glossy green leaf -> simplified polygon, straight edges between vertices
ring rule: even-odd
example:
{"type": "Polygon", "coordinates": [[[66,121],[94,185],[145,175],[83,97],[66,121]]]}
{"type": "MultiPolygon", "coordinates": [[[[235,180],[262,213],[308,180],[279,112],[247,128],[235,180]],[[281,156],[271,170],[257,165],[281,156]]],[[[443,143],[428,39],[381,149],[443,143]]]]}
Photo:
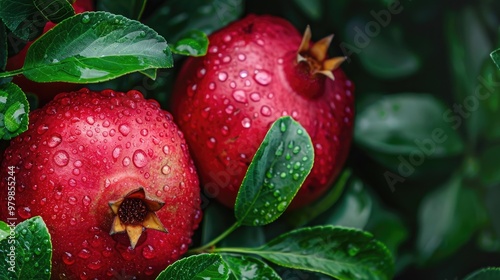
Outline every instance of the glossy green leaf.
{"type": "Polygon", "coordinates": [[[327,193],[317,201],[309,205],[303,207],[294,211],[289,215],[287,217],[288,222],[297,227],[303,226],[318,216],[332,208],[332,207],[339,199],[342,195],[344,190],[351,175],[352,171],[349,169],[345,169],[327,193]]]}
{"type": "Polygon", "coordinates": [[[422,202],[418,211],[419,225],[419,230],[417,238],[417,250],[419,254],[419,259],[421,263],[431,263],[442,259],[451,255],[466,242],[470,239],[475,232],[486,222],[486,213],[483,205],[480,201],[477,194],[474,190],[463,185],[462,179],[458,176],[454,176],[447,183],[426,196],[422,202]]]}
{"type": "Polygon", "coordinates": [[[293,2],[299,7],[301,11],[303,11],[306,16],[312,20],[316,20],[320,19],[324,11],[322,6],[323,2],[322,0],[294,0],[293,2]]]}
{"type": "Polygon", "coordinates": [[[226,263],[229,268],[231,274],[229,279],[240,280],[250,280],[254,279],[265,280],[279,280],[281,279],[277,273],[269,266],[265,263],[253,257],[243,256],[223,255],[223,259],[226,263]]]}
{"type": "Polygon", "coordinates": [[[497,268],[490,267],[492,268],[485,268],[477,271],[467,276],[464,280],[496,280],[500,279],[500,268],[496,267],[497,268]]]}
{"type": "Polygon", "coordinates": [[[386,79],[390,79],[406,77],[413,74],[419,70],[421,66],[421,60],[404,41],[401,26],[397,23],[391,23],[384,27],[375,21],[354,17],[351,21],[346,24],[347,38],[352,38],[352,42],[342,44],[341,47],[344,53],[348,55],[357,55],[362,65],[368,72],[376,77],[386,79]],[[379,26],[375,29],[373,26],[379,26]],[[373,22],[373,25],[368,24],[373,22]]]}
{"type": "Polygon", "coordinates": [[[497,66],[499,69],[500,71],[500,49],[496,49],[498,50],[493,51],[490,55],[494,62],[497,66]]]}
{"type": "Polygon", "coordinates": [[[2,260],[0,263],[0,279],[17,279],[21,280],[30,279],[50,279],[51,270],[52,246],[48,230],[44,222],[41,217],[34,217],[17,225],[15,229],[15,236],[11,238],[12,235],[0,242],[0,256],[2,256],[2,260]]]}
{"type": "Polygon", "coordinates": [[[392,279],[394,270],[392,257],[386,247],[374,238],[370,233],[348,228],[328,226],[319,226],[295,230],[278,237],[261,247],[251,250],[251,252],[279,265],[292,268],[318,272],[343,280],[352,279],[362,280],[373,279],[392,279]]]}
{"type": "Polygon", "coordinates": [[[0,18],[5,24],[15,35],[23,40],[33,40],[41,34],[47,21],[41,14],[36,7],[33,0],[0,0],[0,18]]]}
{"type": "Polygon", "coordinates": [[[150,28],[138,22],[116,15],[105,12],[85,12],[63,21],[34,42],[28,51],[22,73],[29,79],[39,82],[52,82],[57,81],[77,83],[91,83],[109,80],[129,73],[151,69],[173,67],[173,62],[170,50],[165,40],[150,28]],[[62,33],[66,40],[59,40],[62,33]]]}
{"type": "Polygon", "coordinates": [[[248,169],[237,196],[235,204],[235,215],[237,220],[241,225],[258,226],[268,224],[274,221],[285,211],[311,170],[314,160],[314,152],[311,140],[305,129],[290,117],[286,116],[279,119],[273,123],[256,153],[248,169]]]}
{"type": "Polygon", "coordinates": [[[162,272],[158,275],[157,280],[169,280],[173,279],[184,280],[220,280],[229,279],[229,271],[228,267],[219,254],[200,254],[181,259],[170,265],[162,272]]]}
{"type": "Polygon", "coordinates": [[[6,28],[4,24],[0,20],[0,72],[4,71],[7,62],[8,54],[7,41],[7,37],[6,28]]]}
{"type": "Polygon", "coordinates": [[[140,19],[144,10],[147,0],[123,0],[119,1],[113,0],[102,0],[97,2],[97,10],[106,11],[115,14],[121,15],[131,19],[140,19]]]}
{"type": "Polygon", "coordinates": [[[0,139],[8,140],[18,135],[27,130],[29,118],[29,105],[25,95],[21,89],[16,85],[12,83],[8,83],[0,85],[0,139]]]}
{"type": "Polygon", "coordinates": [[[198,30],[206,34],[210,34],[214,31],[219,29],[240,17],[243,13],[244,4],[242,0],[195,0],[191,1],[173,0],[164,2],[146,22],[147,25],[151,27],[164,37],[170,42],[177,42],[181,36],[191,30],[198,30]]]}
{"type": "Polygon", "coordinates": [[[10,228],[6,222],[0,221],[0,241],[5,239],[6,238],[10,235],[10,228]]]}
{"type": "Polygon", "coordinates": [[[460,156],[464,149],[464,144],[457,130],[463,124],[463,119],[453,111],[447,108],[433,96],[428,94],[403,93],[385,96],[361,110],[357,116],[354,135],[356,143],[364,149],[372,157],[386,168],[397,173],[396,175],[403,179],[412,176],[433,174],[433,172],[445,172],[447,167],[452,167],[456,161],[456,157],[460,156]]]}
{"type": "Polygon", "coordinates": [[[206,54],[208,47],[209,42],[207,37],[205,33],[196,30],[192,30],[182,35],[180,39],[175,43],[170,45],[172,52],[178,54],[188,56],[202,56],[206,54]]]}
{"type": "Polygon", "coordinates": [[[338,203],[331,208],[317,219],[322,224],[326,224],[349,227],[360,229],[364,229],[373,211],[373,202],[371,197],[362,181],[358,178],[354,178],[349,181],[347,186],[338,203]]]}
{"type": "Polygon", "coordinates": [[[73,16],[75,12],[68,0],[33,0],[35,6],[41,14],[46,19],[51,22],[58,23],[67,18],[73,16]]]}

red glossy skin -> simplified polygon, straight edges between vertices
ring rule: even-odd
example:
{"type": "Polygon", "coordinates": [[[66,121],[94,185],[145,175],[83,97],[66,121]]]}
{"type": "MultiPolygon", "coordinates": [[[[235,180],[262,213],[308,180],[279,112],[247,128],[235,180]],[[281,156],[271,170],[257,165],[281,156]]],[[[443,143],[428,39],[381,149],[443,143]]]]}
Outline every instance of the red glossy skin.
{"type": "Polygon", "coordinates": [[[354,108],[353,85],[340,69],[334,70],[335,82],[321,75],[311,75],[306,65],[296,63],[297,51],[302,39],[301,34],[288,22],[277,17],[251,15],[211,35],[208,54],[204,57],[188,59],[181,70],[174,90],[172,111],[185,135],[200,174],[201,181],[206,193],[229,207],[233,206],[237,192],[250,162],[271,124],[282,115],[290,115],[302,124],[311,136],[315,149],[316,160],[311,173],[293,201],[291,208],[299,207],[310,203],[326,192],[340,171],[348,155],[352,134],[354,108]]]}
{"type": "MultiPolygon", "coordinates": [[[[109,90],[98,93],[83,89],[77,92],[59,94],[46,107],[31,112],[29,130],[12,140],[11,146],[5,152],[0,174],[1,178],[7,178],[8,166],[15,166],[16,190],[16,216],[19,222],[33,216],[40,215],[46,223],[52,238],[53,250],[53,279],[111,279],[115,277],[134,276],[138,279],[153,279],[167,266],[179,258],[187,249],[194,231],[198,226],[201,216],[198,178],[182,134],[174,123],[170,114],[160,109],[155,100],[145,100],[139,92],[131,91],[125,94],[109,90]],[[121,233],[110,236],[111,223],[114,217],[108,203],[119,199],[142,186],[147,196],[166,203],[156,214],[169,233],[146,229],[134,250],[130,248],[127,235],[121,233]]],[[[7,180],[1,180],[0,185],[1,208],[0,218],[5,221],[7,217],[7,180]]]]}
{"type": "MultiPolygon", "coordinates": [[[[35,94],[39,99],[40,104],[42,105],[48,102],[58,93],[63,92],[76,90],[82,87],[82,85],[76,84],[55,82],[53,83],[40,83],[34,82],[26,78],[22,75],[18,75],[13,78],[13,82],[20,86],[23,91],[35,94]]],[[[23,67],[27,52],[32,43],[30,41],[20,52],[8,59],[6,67],[7,72],[19,69],[23,67]]],[[[82,13],[86,11],[94,11],[94,7],[93,0],[78,0],[72,5],[76,13],[82,13]]],[[[56,25],[51,22],[49,22],[45,25],[43,33],[45,33],[56,25]]]]}

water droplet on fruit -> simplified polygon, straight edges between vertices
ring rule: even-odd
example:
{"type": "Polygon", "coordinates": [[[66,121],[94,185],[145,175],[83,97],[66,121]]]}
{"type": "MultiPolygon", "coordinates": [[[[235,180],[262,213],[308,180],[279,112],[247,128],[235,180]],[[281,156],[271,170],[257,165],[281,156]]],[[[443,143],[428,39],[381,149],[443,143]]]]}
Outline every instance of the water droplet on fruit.
{"type": "Polygon", "coordinates": [[[133,160],[133,164],[138,168],[141,168],[147,165],[148,161],[146,153],[143,150],[139,149],[134,152],[132,162],[133,160]]]}
{"type": "Polygon", "coordinates": [[[26,207],[21,207],[18,209],[18,213],[21,218],[25,219],[29,219],[31,216],[31,209],[29,207],[25,206],[26,207]]]}
{"type": "Polygon", "coordinates": [[[72,205],[75,205],[77,202],[77,198],[73,196],[72,196],[68,198],[68,203],[72,205]]]}
{"type": "Polygon", "coordinates": [[[83,248],[85,249],[83,249],[77,254],[78,256],[79,257],[83,259],[87,259],[91,256],[91,252],[87,249],[83,248]]]}
{"type": "Polygon", "coordinates": [[[98,258],[98,260],[91,262],[87,265],[88,268],[92,270],[96,270],[100,269],[103,265],[103,264],[98,258]]]}
{"type": "Polygon", "coordinates": [[[142,253],[143,257],[147,259],[151,259],[155,257],[156,255],[156,253],[153,246],[149,245],[147,245],[147,246],[143,248],[142,253]]]}
{"type": "Polygon", "coordinates": [[[260,111],[263,116],[271,116],[272,113],[270,108],[268,106],[264,105],[265,106],[262,106],[260,111]]]}
{"type": "Polygon", "coordinates": [[[221,134],[225,136],[229,134],[229,130],[228,126],[223,126],[221,129],[221,134]]]}
{"type": "Polygon", "coordinates": [[[225,72],[220,72],[218,75],[218,77],[219,81],[223,82],[227,80],[228,76],[229,75],[225,72]]]}
{"type": "Polygon", "coordinates": [[[247,101],[247,99],[244,91],[242,90],[235,90],[232,95],[235,100],[240,103],[246,103],[247,101]]]}
{"type": "Polygon", "coordinates": [[[86,14],[82,16],[81,22],[85,24],[90,22],[90,16],[86,14]]]}
{"type": "Polygon", "coordinates": [[[259,93],[255,92],[254,92],[250,94],[250,99],[255,102],[256,102],[260,101],[261,97],[259,93]]]}
{"type": "Polygon", "coordinates": [[[89,129],[86,133],[86,134],[88,137],[92,137],[93,136],[93,132],[90,130],[89,129]]]}
{"type": "Polygon", "coordinates": [[[230,86],[230,88],[235,89],[236,87],[236,83],[233,81],[231,81],[230,86]]]}
{"type": "Polygon", "coordinates": [[[85,206],[89,206],[91,202],[91,198],[88,196],[84,196],[82,200],[83,205],[85,206]]]}
{"type": "Polygon", "coordinates": [[[261,70],[253,76],[254,80],[259,84],[265,86],[269,85],[271,83],[272,79],[272,77],[270,73],[265,70],[261,70]]]}
{"type": "Polygon", "coordinates": [[[71,265],[75,263],[75,259],[73,255],[72,254],[68,252],[64,252],[62,258],[63,262],[67,265],[71,265]]]}
{"type": "Polygon", "coordinates": [[[164,154],[167,155],[169,154],[169,147],[168,146],[164,146],[162,150],[163,150],[164,154]]]}
{"type": "Polygon", "coordinates": [[[210,137],[207,142],[207,146],[209,149],[213,149],[215,147],[216,143],[216,139],[214,137],[210,137]]]}
{"type": "Polygon", "coordinates": [[[228,114],[232,114],[234,111],[234,106],[230,105],[228,105],[225,110],[226,113],[228,114]]]}
{"type": "Polygon", "coordinates": [[[171,172],[171,170],[170,166],[166,165],[164,166],[163,166],[161,170],[162,174],[167,175],[171,172]]]}
{"type": "Polygon", "coordinates": [[[41,135],[45,133],[49,128],[47,124],[43,124],[39,126],[38,125],[37,132],[40,136],[41,135]]]}
{"type": "Polygon", "coordinates": [[[238,54],[238,60],[243,61],[245,61],[246,57],[246,55],[244,54],[238,54]]]}
{"type": "Polygon", "coordinates": [[[119,131],[123,136],[127,136],[130,132],[130,130],[131,130],[129,126],[125,124],[123,124],[119,126],[119,131]]]}
{"type": "Polygon", "coordinates": [[[249,118],[245,117],[241,122],[242,126],[245,128],[250,128],[251,126],[251,120],[249,118]]]}
{"type": "MultiPolygon", "coordinates": [[[[68,180],[68,182],[69,186],[74,187],[78,186],[77,185],[77,181],[74,179],[72,178],[68,180]]],[[[77,168],[76,170],[78,170],[77,168]]]]}
{"type": "Polygon", "coordinates": [[[280,58],[277,60],[278,64],[283,64],[284,60],[281,58],[280,58]]]}
{"type": "Polygon", "coordinates": [[[54,154],[53,159],[54,163],[59,166],[62,167],[66,166],[69,162],[69,154],[65,151],[59,150],[61,151],[58,151],[54,154]]]}
{"type": "Polygon", "coordinates": [[[211,90],[215,90],[216,86],[214,82],[211,82],[209,85],[209,89],[211,90]]]}
{"type": "Polygon", "coordinates": [[[142,129],[140,132],[141,135],[143,136],[147,136],[148,134],[148,130],[146,129],[142,129]]]}
{"type": "Polygon", "coordinates": [[[225,63],[229,63],[231,61],[231,57],[230,56],[227,56],[223,57],[222,61],[225,63]]]}
{"type": "Polygon", "coordinates": [[[232,39],[231,35],[228,34],[224,36],[223,41],[227,43],[231,41],[232,39]]]}
{"type": "Polygon", "coordinates": [[[121,146],[117,146],[112,152],[112,156],[115,161],[118,159],[121,154],[122,150],[122,147],[121,146]]]}
{"type": "Polygon", "coordinates": [[[241,70],[239,74],[240,77],[242,78],[246,78],[248,76],[248,72],[245,70],[241,70]]]}
{"type": "Polygon", "coordinates": [[[123,166],[125,167],[129,166],[131,161],[129,157],[125,157],[122,161],[123,166]]]}

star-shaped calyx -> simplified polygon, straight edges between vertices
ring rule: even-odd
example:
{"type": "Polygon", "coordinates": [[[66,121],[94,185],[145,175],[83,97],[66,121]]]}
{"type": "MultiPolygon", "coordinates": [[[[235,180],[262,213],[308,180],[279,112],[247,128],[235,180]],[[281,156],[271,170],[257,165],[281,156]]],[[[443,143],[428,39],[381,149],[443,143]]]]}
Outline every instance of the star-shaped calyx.
{"type": "Polygon", "coordinates": [[[326,59],[328,49],[333,39],[333,35],[328,36],[322,39],[315,43],[311,47],[310,43],[312,34],[309,26],[307,26],[303,36],[302,41],[297,54],[297,62],[299,63],[304,62],[308,64],[311,70],[311,74],[321,74],[333,80],[334,80],[334,76],[332,71],[338,68],[346,59],[346,57],[337,57],[326,59]]]}
{"type": "Polygon", "coordinates": [[[155,212],[162,208],[165,203],[147,197],[143,188],[142,187],[129,193],[124,197],[116,201],[109,202],[109,205],[114,215],[116,215],[113,221],[110,233],[112,235],[118,233],[124,233],[126,232],[130,240],[130,247],[135,248],[140,237],[145,229],[152,229],[168,233],[167,229],[161,223],[155,212]]]}

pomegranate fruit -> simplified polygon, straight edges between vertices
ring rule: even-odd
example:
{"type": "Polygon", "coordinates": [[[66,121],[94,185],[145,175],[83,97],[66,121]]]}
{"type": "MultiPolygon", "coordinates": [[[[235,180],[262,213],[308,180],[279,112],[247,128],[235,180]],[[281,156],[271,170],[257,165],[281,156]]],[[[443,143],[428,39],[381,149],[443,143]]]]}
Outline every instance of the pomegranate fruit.
{"type": "MultiPolygon", "coordinates": [[[[15,199],[17,208],[16,217],[21,221],[38,215],[43,218],[51,235],[53,247],[52,279],[107,279],[130,276],[134,279],[151,279],[186,252],[193,233],[201,219],[199,181],[182,134],[174,123],[170,114],[160,109],[159,104],[153,100],[145,100],[139,91],[124,93],[107,90],[98,93],[83,89],[76,92],[59,94],[43,108],[33,111],[30,115],[29,130],[13,139],[4,154],[0,176],[6,179],[8,170],[14,167],[17,186],[15,199]]],[[[0,218],[5,221],[9,217],[7,213],[7,182],[3,179],[0,183],[0,197],[4,200],[0,212],[0,218]]]]}
{"type": "Polygon", "coordinates": [[[302,125],[310,135],[314,144],[316,159],[311,173],[290,206],[296,208],[310,203],[326,192],[340,171],[347,157],[352,137],[354,107],[353,84],[338,66],[344,61],[345,57],[327,58],[327,50],[334,36],[329,36],[315,43],[310,43],[311,33],[308,27],[303,37],[289,22],[274,16],[249,15],[209,36],[210,43],[207,55],[203,57],[189,58],[182,67],[174,89],[172,112],[185,135],[200,173],[200,177],[206,193],[229,207],[233,206],[240,185],[250,162],[271,124],[282,115],[290,115],[302,125]]]}

